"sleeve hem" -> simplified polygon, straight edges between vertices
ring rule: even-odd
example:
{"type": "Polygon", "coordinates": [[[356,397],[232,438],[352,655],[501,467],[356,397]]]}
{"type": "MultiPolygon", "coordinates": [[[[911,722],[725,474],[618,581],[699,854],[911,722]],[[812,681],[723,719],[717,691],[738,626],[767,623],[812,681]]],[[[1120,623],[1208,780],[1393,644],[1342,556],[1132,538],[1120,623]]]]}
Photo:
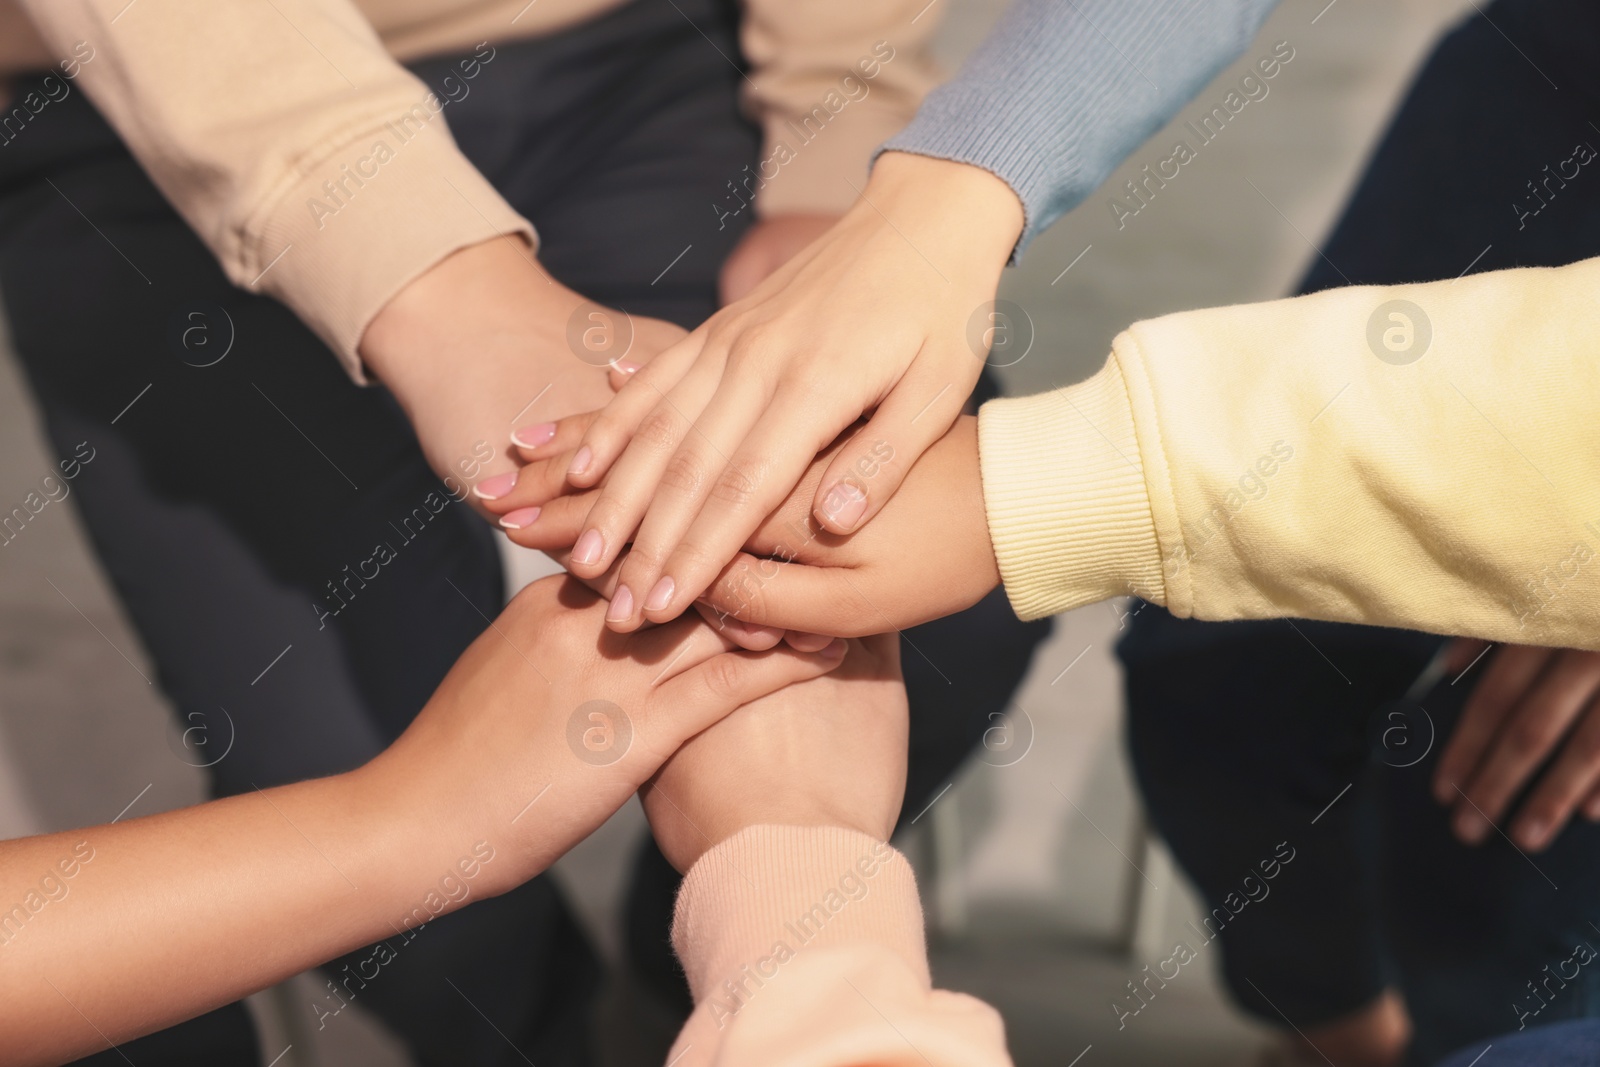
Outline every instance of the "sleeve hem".
{"type": "Polygon", "coordinates": [[[1030,397],[991,401],[981,408],[979,426],[980,465],[991,537],[1005,588],[1014,610],[1023,619],[1032,620],[1121,595],[1136,595],[1163,604],[1166,595],[1161,558],[1128,391],[1119,363],[1114,357],[1095,375],[1081,384],[1030,397]]]}

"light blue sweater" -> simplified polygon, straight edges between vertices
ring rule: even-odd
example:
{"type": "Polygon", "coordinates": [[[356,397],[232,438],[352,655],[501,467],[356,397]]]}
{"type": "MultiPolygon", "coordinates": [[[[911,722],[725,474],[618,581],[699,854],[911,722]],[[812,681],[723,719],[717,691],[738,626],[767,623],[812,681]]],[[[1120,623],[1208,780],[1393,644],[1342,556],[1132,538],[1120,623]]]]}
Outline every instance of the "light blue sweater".
{"type": "Polygon", "coordinates": [[[930,94],[911,123],[883,147],[977,165],[1005,180],[1022,200],[1027,219],[1016,252],[1092,192],[1130,152],[1160,128],[1211,79],[1246,48],[1279,0],[1016,0],[954,79],[930,94]]]}

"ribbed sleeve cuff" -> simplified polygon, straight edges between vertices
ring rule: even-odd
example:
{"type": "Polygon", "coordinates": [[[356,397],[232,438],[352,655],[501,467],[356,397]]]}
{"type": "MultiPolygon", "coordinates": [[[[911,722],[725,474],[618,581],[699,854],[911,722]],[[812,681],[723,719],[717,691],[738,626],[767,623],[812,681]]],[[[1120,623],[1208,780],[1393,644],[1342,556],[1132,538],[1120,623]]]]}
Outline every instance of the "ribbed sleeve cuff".
{"type": "Polygon", "coordinates": [[[1081,384],[1034,396],[992,401],[982,407],[979,418],[980,463],[989,528],[1003,582],[1015,612],[1027,621],[1120,595],[1137,595],[1157,603],[1165,602],[1161,555],[1152,516],[1128,392],[1118,363],[1114,358],[1094,376],[1081,384]]]}
{"type": "Polygon", "coordinates": [[[817,947],[870,943],[888,947],[930,987],[922,916],[913,872],[904,857],[887,844],[865,834],[841,828],[762,825],[748,828],[707,851],[688,872],[677,899],[672,938],[698,1006],[704,1004],[717,1013],[733,1014],[796,955],[817,947]]]}
{"type": "MultiPolygon", "coordinates": [[[[401,288],[454,251],[501,235],[520,234],[533,241],[534,230],[458,150],[441,114],[431,114],[424,124],[414,118],[408,127],[390,121],[356,136],[300,168],[285,192],[250,227],[235,281],[247,288],[267,292],[285,302],[331,347],[354,380],[365,382],[357,347],[368,323],[401,288]]],[[[407,117],[428,112],[423,104],[407,117]]]]}

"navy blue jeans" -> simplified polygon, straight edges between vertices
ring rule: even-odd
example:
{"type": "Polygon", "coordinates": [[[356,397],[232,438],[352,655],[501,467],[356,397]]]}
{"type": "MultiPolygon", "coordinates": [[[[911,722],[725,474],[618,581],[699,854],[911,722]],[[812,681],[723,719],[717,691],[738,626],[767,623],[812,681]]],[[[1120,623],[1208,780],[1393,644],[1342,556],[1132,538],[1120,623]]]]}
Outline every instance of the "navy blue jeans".
{"type": "MultiPolygon", "coordinates": [[[[1119,651],[1127,670],[1130,744],[1138,781],[1153,821],[1217,917],[1204,931],[1221,948],[1226,982],[1245,1010],[1276,1026],[1306,1028],[1348,1014],[1393,985],[1403,993],[1417,1027],[1411,1061],[1429,1064],[1456,1048],[1519,1026],[1519,1012],[1543,1005],[1531,1024],[1600,1014],[1600,968],[1588,969],[1547,999],[1531,1000],[1528,983],[1571,954],[1578,939],[1600,946],[1600,829],[1579,819],[1546,852],[1529,859],[1499,836],[1477,849],[1458,844],[1427,787],[1432,768],[1479,673],[1442,681],[1414,707],[1394,706],[1439,645],[1439,638],[1391,630],[1304,622],[1203,623],[1146,606],[1133,615],[1119,651]],[[1240,907],[1240,882],[1283,841],[1296,852],[1262,900],[1240,907]]],[[[1600,170],[1530,193],[1580,142],[1600,146],[1591,117],[1600,116],[1600,8],[1586,0],[1501,0],[1445,37],[1419,74],[1302,289],[1422,281],[1515,266],[1565,264],[1600,253],[1600,170]]]]}

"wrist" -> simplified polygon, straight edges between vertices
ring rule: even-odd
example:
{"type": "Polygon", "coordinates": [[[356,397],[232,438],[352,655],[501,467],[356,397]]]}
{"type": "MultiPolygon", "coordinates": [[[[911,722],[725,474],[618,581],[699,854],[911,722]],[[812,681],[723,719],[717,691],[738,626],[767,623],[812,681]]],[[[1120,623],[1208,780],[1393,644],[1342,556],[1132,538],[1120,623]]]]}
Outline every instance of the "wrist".
{"type": "Polygon", "coordinates": [[[889,219],[915,243],[914,230],[926,241],[976,260],[998,271],[1009,259],[1026,221],[1022,203],[1008,184],[990,172],[973,165],[900,151],[886,151],[876,160],[864,194],[866,212],[889,219]]]}

